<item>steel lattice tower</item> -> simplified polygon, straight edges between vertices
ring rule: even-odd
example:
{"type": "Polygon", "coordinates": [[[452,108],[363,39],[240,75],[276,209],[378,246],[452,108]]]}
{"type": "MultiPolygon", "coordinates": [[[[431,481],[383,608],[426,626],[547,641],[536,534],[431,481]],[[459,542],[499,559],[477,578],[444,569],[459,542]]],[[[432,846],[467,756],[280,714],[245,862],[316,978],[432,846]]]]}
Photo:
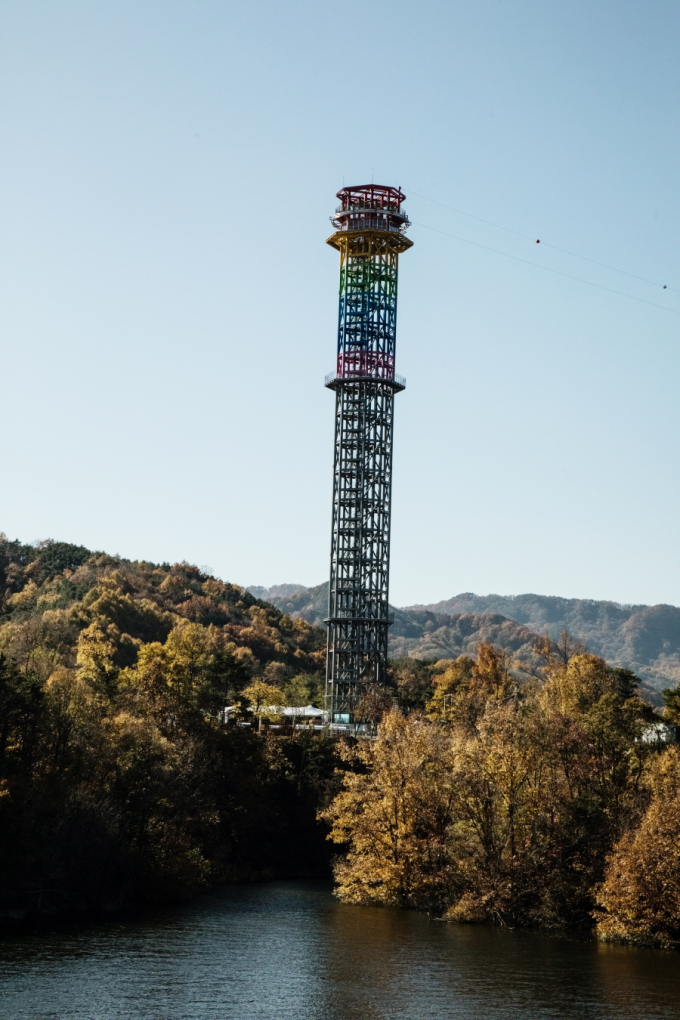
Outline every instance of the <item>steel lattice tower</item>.
{"type": "Polygon", "coordinates": [[[326,378],[326,386],[336,391],[332,536],[329,597],[326,691],[327,719],[333,722],[351,722],[357,701],[370,684],[384,685],[386,676],[389,617],[388,598],[394,395],[405,388],[405,380],[395,373],[398,256],[413,244],[403,233],[410,223],[400,207],[405,197],[399,188],[371,185],[344,188],[336,194],[341,203],[331,220],[337,231],[326,241],[340,252],[339,324],[336,371],[326,378]]]}

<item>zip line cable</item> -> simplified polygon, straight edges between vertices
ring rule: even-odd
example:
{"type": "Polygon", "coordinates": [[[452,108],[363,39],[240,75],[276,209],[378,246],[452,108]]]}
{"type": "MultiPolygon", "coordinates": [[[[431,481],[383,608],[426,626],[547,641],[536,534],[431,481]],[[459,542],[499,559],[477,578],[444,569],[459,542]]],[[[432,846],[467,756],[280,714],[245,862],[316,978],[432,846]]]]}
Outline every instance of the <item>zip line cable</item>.
{"type": "Polygon", "coordinates": [[[478,221],[505,231],[519,237],[542,244],[546,247],[622,274],[660,288],[679,293],[679,289],[667,286],[621,269],[609,265],[579,254],[567,250],[543,241],[537,240],[530,236],[499,224],[477,216],[460,209],[422,195],[409,188],[409,194],[445,208],[478,221]]]}
{"type": "Polygon", "coordinates": [[[673,314],[680,314],[678,310],[662,306],[657,303],[628,294],[563,272],[510,254],[433,227],[414,221],[410,221],[415,225],[441,234],[519,262],[547,271],[590,286],[656,307],[673,314]]]}
{"type": "Polygon", "coordinates": [[[535,239],[528,235],[500,225],[472,214],[465,212],[465,211],[419,194],[408,188],[409,195],[420,198],[476,220],[498,228],[515,235],[532,241],[535,239]]]}

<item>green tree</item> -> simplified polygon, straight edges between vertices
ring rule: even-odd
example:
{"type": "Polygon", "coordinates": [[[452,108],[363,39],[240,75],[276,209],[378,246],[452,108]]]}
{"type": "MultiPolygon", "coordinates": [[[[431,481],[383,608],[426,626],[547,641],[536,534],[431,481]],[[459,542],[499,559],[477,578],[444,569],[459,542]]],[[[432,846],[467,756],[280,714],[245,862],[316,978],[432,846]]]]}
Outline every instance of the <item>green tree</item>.
{"type": "Polygon", "coordinates": [[[303,707],[310,704],[318,708],[323,707],[323,675],[319,673],[308,674],[300,673],[282,683],[281,687],[286,697],[288,706],[303,707]]]}

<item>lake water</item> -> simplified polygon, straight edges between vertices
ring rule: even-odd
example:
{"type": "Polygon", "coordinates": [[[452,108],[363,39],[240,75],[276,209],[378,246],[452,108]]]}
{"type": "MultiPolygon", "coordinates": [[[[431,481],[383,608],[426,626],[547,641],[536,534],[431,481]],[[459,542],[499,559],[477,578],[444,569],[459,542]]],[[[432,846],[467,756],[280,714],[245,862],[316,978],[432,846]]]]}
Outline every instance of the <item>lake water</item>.
{"type": "Polygon", "coordinates": [[[282,883],[230,887],[183,906],[159,910],[141,917],[5,939],[0,945],[0,1020],[235,1020],[591,1020],[670,1020],[680,1016],[680,953],[607,946],[522,931],[431,922],[416,913],[391,909],[344,906],[335,901],[325,883],[282,883]]]}

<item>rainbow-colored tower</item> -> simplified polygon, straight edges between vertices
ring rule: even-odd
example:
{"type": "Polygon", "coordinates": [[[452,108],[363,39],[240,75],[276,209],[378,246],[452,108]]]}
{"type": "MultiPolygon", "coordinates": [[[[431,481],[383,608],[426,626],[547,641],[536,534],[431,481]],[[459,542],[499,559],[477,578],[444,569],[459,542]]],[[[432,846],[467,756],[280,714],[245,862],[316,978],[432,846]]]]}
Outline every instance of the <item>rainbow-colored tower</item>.
{"type": "Polygon", "coordinates": [[[395,374],[398,256],[413,244],[403,233],[410,223],[400,207],[406,196],[397,188],[371,184],[343,189],[336,194],[341,203],[331,220],[337,231],[326,241],[340,252],[340,288],[337,363],[335,372],[326,378],[326,386],[336,391],[333,515],[329,596],[326,699],[327,721],[340,724],[353,722],[357,702],[372,685],[383,685],[386,678],[388,628],[391,622],[388,601],[394,395],[405,387],[405,380],[395,374]]]}

